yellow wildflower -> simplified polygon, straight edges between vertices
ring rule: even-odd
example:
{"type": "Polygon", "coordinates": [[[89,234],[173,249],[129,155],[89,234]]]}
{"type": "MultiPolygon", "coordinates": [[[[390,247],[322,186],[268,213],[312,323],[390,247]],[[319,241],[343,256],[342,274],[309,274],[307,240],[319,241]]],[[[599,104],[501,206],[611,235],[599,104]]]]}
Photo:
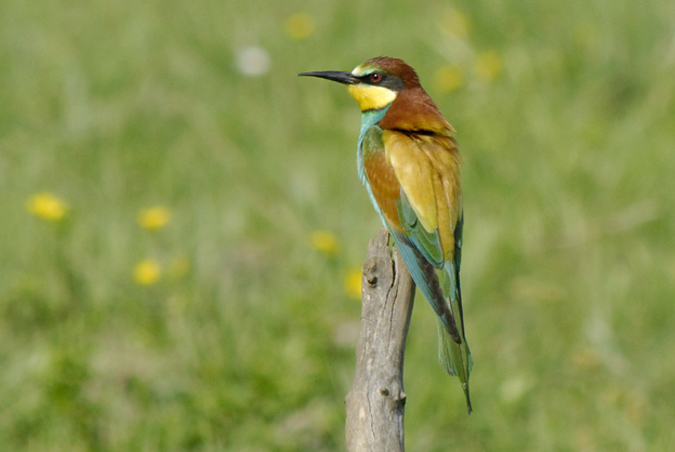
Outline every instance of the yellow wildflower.
{"type": "Polygon", "coordinates": [[[453,8],[448,10],[441,16],[440,21],[441,26],[451,34],[461,39],[465,39],[469,36],[471,29],[471,22],[470,17],[458,10],[453,8]]]}
{"type": "Polygon", "coordinates": [[[155,284],[159,281],[161,274],[161,268],[158,262],[152,259],[147,259],[136,264],[133,270],[133,277],[135,282],[140,285],[147,286],[155,284]]]}
{"type": "Polygon", "coordinates": [[[327,255],[334,255],[338,253],[339,249],[339,245],[338,240],[334,233],[326,230],[316,230],[311,235],[311,243],[313,248],[327,255]]]}
{"type": "Polygon", "coordinates": [[[450,93],[456,90],[462,86],[464,82],[464,75],[460,68],[450,65],[443,65],[434,73],[434,83],[437,90],[444,93],[450,93]]]}
{"type": "Polygon", "coordinates": [[[300,40],[305,39],[313,34],[315,30],[315,23],[313,17],[307,13],[295,13],[288,17],[286,21],[285,28],[286,33],[291,39],[300,40]]]}
{"type": "Polygon", "coordinates": [[[478,55],[475,64],[475,70],[478,78],[488,82],[492,81],[501,73],[502,65],[499,55],[494,51],[487,51],[478,55]]]}
{"type": "Polygon", "coordinates": [[[138,223],[143,228],[150,231],[156,231],[164,227],[170,220],[171,215],[169,210],[167,208],[159,206],[148,208],[141,211],[138,216],[138,223]]]}
{"type": "Polygon", "coordinates": [[[362,270],[359,268],[351,268],[348,272],[344,279],[344,288],[345,292],[350,298],[357,299],[361,299],[362,281],[362,270]]]}
{"type": "Polygon", "coordinates": [[[55,222],[64,218],[68,210],[68,207],[65,202],[48,192],[42,192],[31,197],[27,203],[27,208],[30,213],[45,220],[55,222]]]}

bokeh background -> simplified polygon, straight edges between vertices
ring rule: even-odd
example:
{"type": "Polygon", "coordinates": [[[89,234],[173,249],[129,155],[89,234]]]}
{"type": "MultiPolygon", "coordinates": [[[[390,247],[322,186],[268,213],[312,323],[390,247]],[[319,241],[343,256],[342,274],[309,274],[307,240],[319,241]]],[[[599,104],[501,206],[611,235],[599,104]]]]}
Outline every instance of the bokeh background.
{"type": "Polygon", "coordinates": [[[417,69],[423,84],[457,130],[462,149],[466,215],[463,278],[467,333],[476,362],[471,380],[475,412],[467,417],[460,388],[437,364],[434,318],[426,303],[418,298],[408,341],[405,367],[407,447],[419,451],[663,451],[675,444],[675,156],[675,5],[672,1],[588,0],[516,0],[275,2],[261,1],[1,0],[0,9],[0,442],[2,451],[335,451],[343,449],[344,397],[351,383],[360,309],[359,278],[367,244],[381,226],[356,175],[355,154],[360,112],[342,86],[295,75],[305,70],[349,70],[373,55],[401,56],[417,69]]]}

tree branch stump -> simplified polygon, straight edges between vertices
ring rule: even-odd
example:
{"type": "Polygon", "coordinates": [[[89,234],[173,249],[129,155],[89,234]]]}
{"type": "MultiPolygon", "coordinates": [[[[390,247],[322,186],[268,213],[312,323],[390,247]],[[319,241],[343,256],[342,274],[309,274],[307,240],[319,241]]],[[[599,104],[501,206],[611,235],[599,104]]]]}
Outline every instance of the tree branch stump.
{"type": "Polygon", "coordinates": [[[405,344],[413,305],[415,285],[400,255],[388,245],[389,233],[383,228],[369,244],[366,260],[363,267],[361,325],[356,352],[356,371],[352,387],[346,397],[346,451],[351,452],[404,452],[404,412],[406,397],[403,387],[403,368],[405,344]]]}

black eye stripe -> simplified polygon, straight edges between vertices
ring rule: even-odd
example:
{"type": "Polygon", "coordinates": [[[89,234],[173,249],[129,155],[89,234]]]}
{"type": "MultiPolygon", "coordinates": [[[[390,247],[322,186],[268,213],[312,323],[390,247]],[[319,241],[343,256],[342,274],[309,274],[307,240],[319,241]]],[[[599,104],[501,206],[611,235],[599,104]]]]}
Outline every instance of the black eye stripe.
{"type": "Polygon", "coordinates": [[[362,83],[375,86],[383,86],[391,89],[395,91],[401,91],[403,88],[403,80],[397,77],[388,74],[383,72],[378,71],[376,72],[372,72],[358,76],[357,77],[362,83]],[[371,78],[374,73],[380,74],[380,81],[374,82],[371,78]]]}
{"type": "MultiPolygon", "coordinates": [[[[357,77],[357,78],[365,83],[367,83],[371,82],[371,78],[373,74],[374,73],[370,73],[357,77]]],[[[385,79],[385,75],[380,73],[381,77],[380,81],[384,80],[385,79]]]]}

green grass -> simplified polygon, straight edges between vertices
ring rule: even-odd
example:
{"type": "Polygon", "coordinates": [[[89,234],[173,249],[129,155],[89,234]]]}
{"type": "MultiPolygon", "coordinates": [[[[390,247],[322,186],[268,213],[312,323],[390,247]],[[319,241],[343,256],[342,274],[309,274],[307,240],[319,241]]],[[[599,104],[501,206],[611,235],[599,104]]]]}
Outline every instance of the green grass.
{"type": "Polygon", "coordinates": [[[466,219],[463,276],[467,333],[476,362],[471,380],[475,413],[467,418],[460,388],[437,364],[433,314],[420,297],[416,305],[406,353],[406,438],[409,451],[652,451],[672,448],[675,396],[675,284],[675,106],[674,10],[669,2],[591,1],[553,2],[478,1],[436,2],[336,2],[321,4],[251,2],[190,2],[46,1],[37,6],[25,1],[5,0],[0,4],[0,442],[3,451],[298,451],[334,451],[343,449],[344,397],[351,383],[360,304],[345,295],[343,277],[364,260],[367,242],[381,227],[354,170],[359,110],[341,86],[294,76],[303,70],[350,69],[371,56],[401,56],[418,70],[423,83],[457,131],[462,148],[466,219]],[[42,190],[54,193],[71,207],[65,219],[53,224],[30,215],[25,202],[42,190]],[[236,54],[247,45],[259,45],[271,55],[270,72],[247,78],[235,66],[236,54]],[[152,234],[137,225],[138,211],[153,205],[169,207],[173,219],[164,229],[152,234]],[[133,265],[148,257],[158,260],[163,270],[161,281],[146,288],[132,279],[133,265]],[[296,11],[311,14],[317,30],[303,41],[286,36],[285,20],[296,11]],[[309,246],[311,232],[324,228],[339,238],[339,254],[328,257],[309,246]],[[502,71],[490,82],[477,76],[474,63],[486,52],[497,52],[502,71]],[[460,88],[448,93],[433,81],[437,70],[449,63],[464,75],[460,88]],[[441,25],[457,19],[456,10],[468,17],[468,36],[454,39],[441,25]],[[176,257],[190,262],[188,274],[174,275],[169,268],[176,257]]]}

